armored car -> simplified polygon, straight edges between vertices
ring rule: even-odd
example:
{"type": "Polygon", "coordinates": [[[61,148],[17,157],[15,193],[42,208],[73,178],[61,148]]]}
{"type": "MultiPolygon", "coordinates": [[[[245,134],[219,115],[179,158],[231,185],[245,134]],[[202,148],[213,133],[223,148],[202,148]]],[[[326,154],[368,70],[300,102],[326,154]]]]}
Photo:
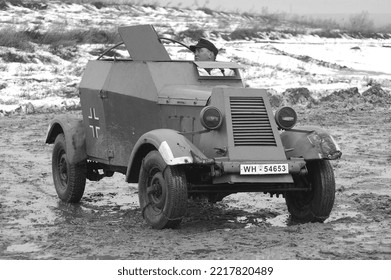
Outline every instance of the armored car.
{"type": "Polygon", "coordinates": [[[273,112],[265,89],[244,87],[240,72],[241,65],[231,62],[211,62],[171,60],[163,42],[169,38],[161,38],[151,25],[119,27],[119,32],[130,58],[105,58],[104,53],[97,59],[88,63],[80,84],[80,96],[82,111],[82,119],[71,115],[59,115],[51,121],[45,143],[53,144],[52,165],[54,186],[60,199],[70,203],[78,203],[82,198],[87,180],[94,181],[111,176],[116,172],[124,174],[126,182],[137,183],[141,212],[146,222],[152,227],[157,229],[178,227],[186,212],[188,198],[203,197],[214,203],[235,192],[260,192],[284,196],[292,219],[299,222],[322,222],[328,218],[334,204],[335,190],[335,177],[330,161],[341,157],[341,151],[330,134],[318,127],[296,127],[297,115],[291,107],[283,107],[273,112]],[[199,74],[201,69],[226,69],[232,74],[213,76],[199,74]]]}

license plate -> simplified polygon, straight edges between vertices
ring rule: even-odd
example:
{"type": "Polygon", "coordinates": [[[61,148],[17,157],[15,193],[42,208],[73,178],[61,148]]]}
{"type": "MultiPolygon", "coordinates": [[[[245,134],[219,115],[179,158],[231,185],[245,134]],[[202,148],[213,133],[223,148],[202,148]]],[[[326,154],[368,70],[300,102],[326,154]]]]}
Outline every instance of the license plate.
{"type": "Polygon", "coordinates": [[[240,175],[259,175],[278,174],[287,174],[289,173],[288,164],[241,164],[240,167],[240,175]]]}

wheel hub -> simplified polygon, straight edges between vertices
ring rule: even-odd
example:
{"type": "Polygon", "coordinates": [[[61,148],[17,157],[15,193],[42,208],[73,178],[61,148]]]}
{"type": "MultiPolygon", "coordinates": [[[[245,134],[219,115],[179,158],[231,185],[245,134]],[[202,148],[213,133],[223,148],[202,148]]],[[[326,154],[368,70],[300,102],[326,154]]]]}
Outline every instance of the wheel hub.
{"type": "Polygon", "coordinates": [[[68,174],[67,169],[68,171],[67,165],[66,154],[63,154],[60,159],[59,164],[59,176],[62,183],[62,184],[66,185],[68,180],[68,174]]]}
{"type": "Polygon", "coordinates": [[[147,193],[150,203],[154,206],[160,209],[163,209],[165,204],[166,198],[166,192],[167,186],[164,178],[161,172],[157,172],[152,178],[150,186],[147,189],[147,193]]]}

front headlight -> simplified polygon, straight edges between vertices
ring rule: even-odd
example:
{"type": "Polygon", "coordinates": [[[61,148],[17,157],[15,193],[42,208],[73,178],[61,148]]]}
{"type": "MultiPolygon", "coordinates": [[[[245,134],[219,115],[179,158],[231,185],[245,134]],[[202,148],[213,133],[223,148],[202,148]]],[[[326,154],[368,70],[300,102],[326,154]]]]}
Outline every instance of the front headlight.
{"type": "Polygon", "coordinates": [[[297,121],[297,115],[293,108],[289,107],[281,107],[283,108],[278,109],[275,114],[275,120],[279,128],[282,129],[286,130],[290,129],[294,127],[297,121]]]}
{"type": "Polygon", "coordinates": [[[206,129],[211,130],[215,130],[219,128],[222,124],[223,120],[223,118],[222,114],[219,109],[213,106],[207,106],[202,109],[200,113],[200,119],[201,123],[206,129]]]}

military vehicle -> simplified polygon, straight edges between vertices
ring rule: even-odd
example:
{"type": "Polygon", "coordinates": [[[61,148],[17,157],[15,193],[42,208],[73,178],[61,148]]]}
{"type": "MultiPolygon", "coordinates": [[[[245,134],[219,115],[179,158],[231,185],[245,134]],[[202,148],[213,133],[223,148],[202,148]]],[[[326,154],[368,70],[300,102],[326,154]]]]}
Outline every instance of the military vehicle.
{"type": "Polygon", "coordinates": [[[61,115],[51,121],[45,143],[54,143],[52,158],[53,180],[57,194],[62,201],[76,203],[82,199],[87,179],[94,182],[118,172],[124,174],[126,182],[138,183],[140,208],[145,221],[153,228],[160,229],[177,227],[186,213],[188,198],[206,197],[213,203],[231,194],[241,192],[260,192],[284,196],[291,219],[300,222],[322,222],[329,217],[335,199],[335,179],[330,160],[338,159],[342,154],[331,135],[317,127],[296,127],[297,115],[291,107],[283,107],[273,113],[266,90],[257,88],[246,88],[240,75],[240,65],[232,62],[171,60],[163,41],[168,40],[186,46],[182,43],[168,38],[160,38],[152,25],[119,27],[119,33],[123,41],[107,51],[111,50],[123,43],[129,54],[130,58],[105,57],[105,51],[97,60],[89,61],[80,84],[82,115],[80,119],[72,115],[61,115]],[[229,69],[233,74],[215,76],[201,75],[199,69],[229,69]]]}

